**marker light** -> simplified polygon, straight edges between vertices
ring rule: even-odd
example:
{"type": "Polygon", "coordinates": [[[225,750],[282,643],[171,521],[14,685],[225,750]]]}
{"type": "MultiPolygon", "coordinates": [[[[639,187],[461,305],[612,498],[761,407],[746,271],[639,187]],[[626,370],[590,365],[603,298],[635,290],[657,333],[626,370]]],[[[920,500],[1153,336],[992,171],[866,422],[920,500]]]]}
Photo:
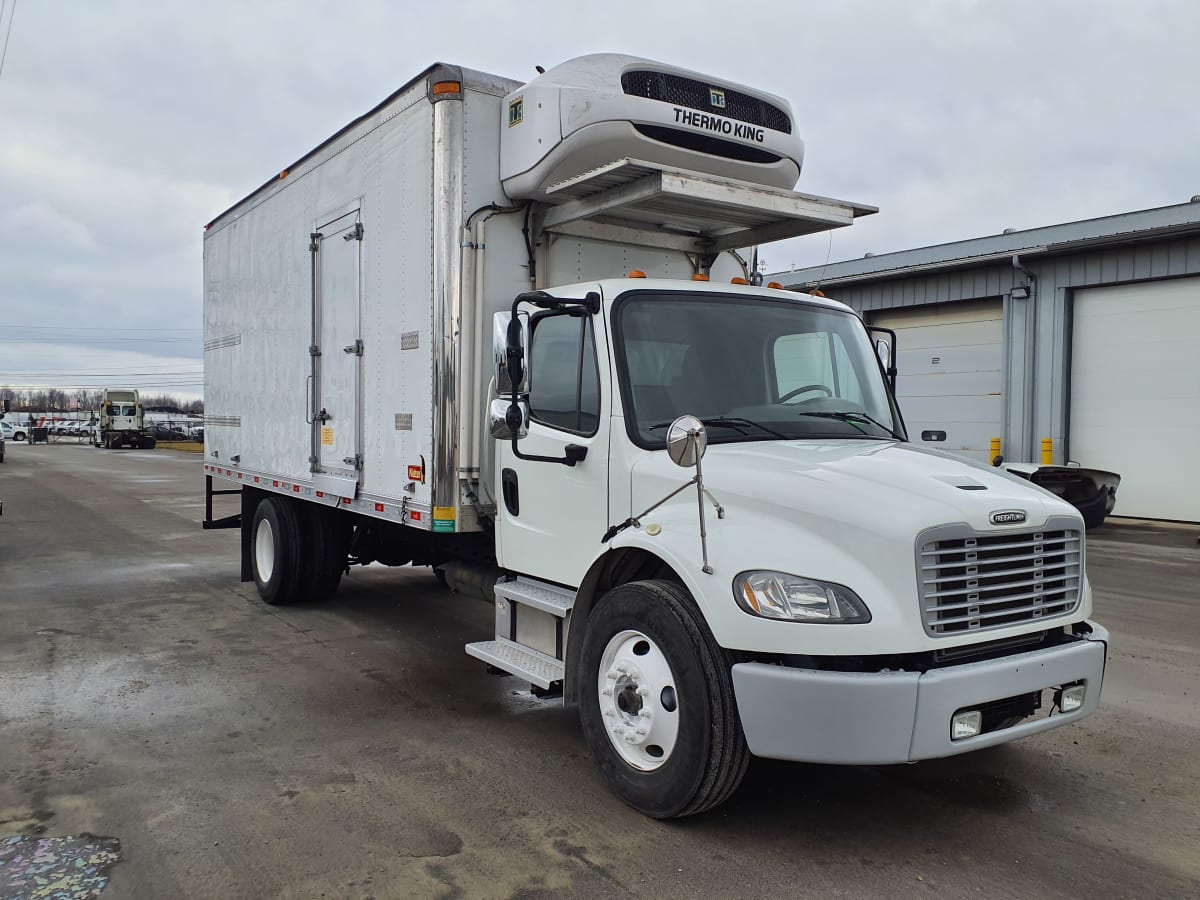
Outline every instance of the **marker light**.
{"type": "Polygon", "coordinates": [[[821,298],[825,298],[826,296],[823,291],[818,289],[814,289],[809,291],[809,295],[821,298]]]}
{"type": "Polygon", "coordinates": [[[784,289],[784,285],[781,283],[772,281],[767,284],[767,287],[773,289],[784,289]]]}
{"type": "Polygon", "coordinates": [[[628,276],[629,279],[641,278],[643,279],[647,277],[645,272],[640,270],[633,269],[629,271],[628,276]]]}
{"type": "Polygon", "coordinates": [[[1076,684],[1062,689],[1060,693],[1058,705],[1061,711],[1065,713],[1074,711],[1082,707],[1086,694],[1086,684],[1076,684]]]}
{"type": "Polygon", "coordinates": [[[982,724],[982,712],[977,710],[961,711],[954,714],[951,721],[951,740],[956,741],[976,736],[981,732],[982,724]]]}
{"type": "Polygon", "coordinates": [[[707,282],[710,280],[708,275],[704,274],[697,273],[692,276],[692,281],[703,282],[707,282]]]}
{"type": "Polygon", "coordinates": [[[747,285],[750,283],[747,279],[739,277],[735,277],[731,279],[730,283],[734,285],[747,285]]]}
{"type": "Polygon", "coordinates": [[[433,84],[432,92],[435,96],[440,95],[459,94],[462,90],[461,83],[457,81],[444,81],[433,84]]]}

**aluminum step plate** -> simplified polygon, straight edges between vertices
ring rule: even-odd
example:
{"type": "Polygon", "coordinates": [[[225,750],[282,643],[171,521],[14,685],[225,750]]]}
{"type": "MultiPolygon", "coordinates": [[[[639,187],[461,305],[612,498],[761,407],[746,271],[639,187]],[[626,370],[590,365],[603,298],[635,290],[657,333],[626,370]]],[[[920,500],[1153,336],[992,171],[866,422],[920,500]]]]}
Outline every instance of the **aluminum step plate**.
{"type": "Polygon", "coordinates": [[[538,609],[564,619],[574,604],[575,592],[519,578],[515,581],[499,582],[495,585],[495,594],[512,602],[538,609]]]}
{"type": "Polygon", "coordinates": [[[497,668],[521,678],[542,689],[550,689],[554,683],[564,680],[565,668],[563,662],[547,655],[505,639],[472,643],[465,646],[467,654],[484,661],[497,668]]]}

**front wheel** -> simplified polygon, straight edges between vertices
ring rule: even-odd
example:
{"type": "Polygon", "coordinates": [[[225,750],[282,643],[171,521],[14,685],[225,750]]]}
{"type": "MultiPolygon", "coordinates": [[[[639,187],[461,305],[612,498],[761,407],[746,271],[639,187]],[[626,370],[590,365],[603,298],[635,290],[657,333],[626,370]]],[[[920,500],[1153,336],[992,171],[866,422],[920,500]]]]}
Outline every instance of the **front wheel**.
{"type": "Polygon", "coordinates": [[[679,584],[662,581],[646,581],[617,586],[603,597],[589,616],[578,670],[581,724],[598,769],[616,794],[630,806],[653,818],[670,818],[698,813],[725,802],[741,782],[750,757],[737,715],[728,656],[714,641],[688,592],[679,584]]]}

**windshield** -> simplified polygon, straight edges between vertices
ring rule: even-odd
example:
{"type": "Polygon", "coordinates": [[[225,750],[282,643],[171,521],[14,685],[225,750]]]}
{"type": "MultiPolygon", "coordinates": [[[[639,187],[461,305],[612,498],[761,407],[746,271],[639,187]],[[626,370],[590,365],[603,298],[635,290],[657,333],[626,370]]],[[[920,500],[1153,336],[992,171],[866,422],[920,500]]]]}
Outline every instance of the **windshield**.
{"type": "Polygon", "coordinates": [[[843,438],[903,439],[902,426],[890,400],[868,336],[860,321],[848,312],[805,304],[731,295],[634,294],[617,305],[615,319],[618,355],[629,434],[640,447],[663,447],[667,425],[679,415],[693,414],[706,423],[710,443],[774,439],[843,438]]]}

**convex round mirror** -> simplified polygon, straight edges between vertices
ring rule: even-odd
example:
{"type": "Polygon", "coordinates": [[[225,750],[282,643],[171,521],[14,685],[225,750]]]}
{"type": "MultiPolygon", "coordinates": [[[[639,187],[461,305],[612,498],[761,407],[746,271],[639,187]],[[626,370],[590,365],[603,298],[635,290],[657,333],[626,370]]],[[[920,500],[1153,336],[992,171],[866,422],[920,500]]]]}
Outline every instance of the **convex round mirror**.
{"type": "Polygon", "coordinates": [[[707,437],[704,425],[696,416],[684,415],[673,421],[667,432],[666,445],[669,457],[678,466],[688,468],[695,466],[698,460],[703,457],[707,444],[707,437]]]}

